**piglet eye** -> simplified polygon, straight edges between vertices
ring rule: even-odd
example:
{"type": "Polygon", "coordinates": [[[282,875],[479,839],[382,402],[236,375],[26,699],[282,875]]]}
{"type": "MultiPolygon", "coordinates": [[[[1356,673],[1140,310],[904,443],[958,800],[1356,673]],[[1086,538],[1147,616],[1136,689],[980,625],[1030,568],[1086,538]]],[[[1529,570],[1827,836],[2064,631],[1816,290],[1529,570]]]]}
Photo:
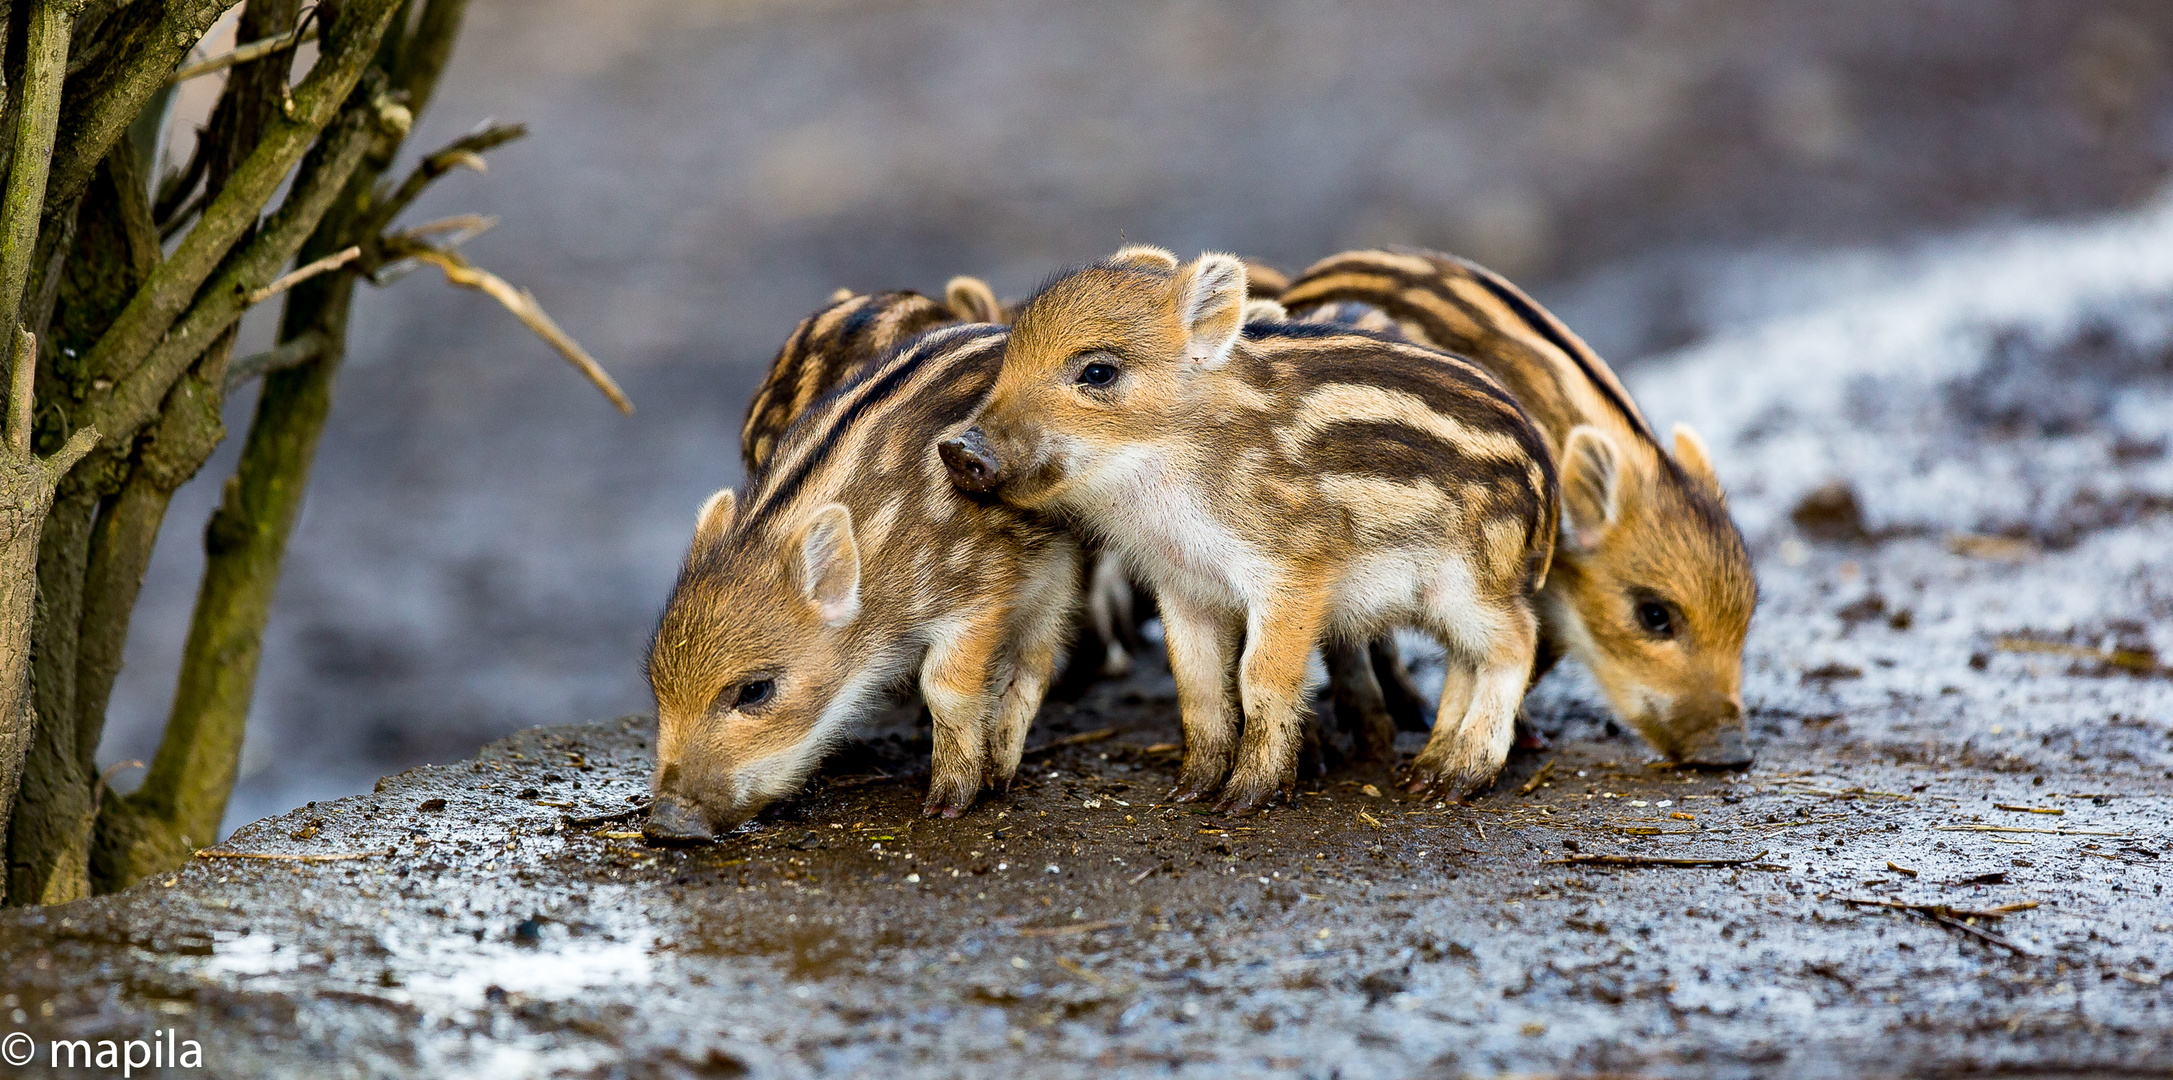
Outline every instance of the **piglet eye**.
{"type": "Polygon", "coordinates": [[[1086,365],[1081,369],[1078,379],[1080,384],[1099,387],[1106,386],[1113,382],[1119,372],[1115,365],[1100,360],[1086,365]]]}
{"type": "Polygon", "coordinates": [[[771,698],[774,688],[773,680],[768,679],[758,679],[744,684],[740,687],[735,703],[735,709],[743,710],[761,705],[771,698]]]}
{"type": "Polygon", "coordinates": [[[1672,637],[1674,632],[1671,615],[1666,605],[1655,601],[1645,601],[1638,604],[1635,612],[1639,623],[1646,632],[1658,637],[1672,637]]]}

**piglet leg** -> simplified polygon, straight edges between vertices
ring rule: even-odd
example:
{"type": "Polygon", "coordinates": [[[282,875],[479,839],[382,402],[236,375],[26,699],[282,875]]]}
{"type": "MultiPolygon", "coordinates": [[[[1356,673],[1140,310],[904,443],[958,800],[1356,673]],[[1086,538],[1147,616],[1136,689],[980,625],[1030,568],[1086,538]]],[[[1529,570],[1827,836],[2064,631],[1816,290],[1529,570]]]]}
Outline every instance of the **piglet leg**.
{"type": "Polygon", "coordinates": [[[1325,589],[1296,583],[1273,593],[1278,599],[1272,606],[1255,609],[1246,626],[1246,644],[1239,672],[1245,719],[1236,765],[1217,808],[1224,811],[1243,813],[1263,809],[1278,796],[1288,796],[1294,792],[1303,728],[1309,720],[1305,691],[1307,659],[1322,630],[1327,597],[1325,589]]]}
{"type": "Polygon", "coordinates": [[[1231,758],[1237,742],[1237,719],[1230,693],[1229,677],[1237,636],[1237,628],[1217,613],[1191,605],[1172,596],[1161,601],[1169,663],[1177,686],[1184,736],[1184,758],[1177,786],[1167,798],[1174,802],[1196,802],[1218,792],[1231,767],[1231,758]]]}
{"type": "Polygon", "coordinates": [[[989,718],[998,687],[994,685],[1004,642],[1008,611],[998,606],[977,611],[945,628],[933,644],[921,672],[921,691],[933,719],[933,749],[929,792],[922,811],[929,816],[957,817],[972,805],[986,768],[989,718]]]}

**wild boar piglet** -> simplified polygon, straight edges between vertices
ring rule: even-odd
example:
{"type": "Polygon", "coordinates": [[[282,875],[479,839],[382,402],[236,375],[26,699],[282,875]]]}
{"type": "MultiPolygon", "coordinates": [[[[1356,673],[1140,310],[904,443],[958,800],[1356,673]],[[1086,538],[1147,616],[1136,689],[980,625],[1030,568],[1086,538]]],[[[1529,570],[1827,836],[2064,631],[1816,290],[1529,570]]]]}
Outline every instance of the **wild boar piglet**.
{"type": "Polygon", "coordinates": [[[1295,318],[1378,326],[1384,318],[1411,340],[1463,355],[1502,382],[1546,433],[1559,465],[1563,512],[1552,570],[1540,598],[1542,641],[1537,676],[1566,652],[1590,668],[1618,716],[1670,758],[1692,764],[1740,768],[1752,760],[1741,695],[1742,652],[1758,594],[1751,563],[1704,443],[1686,424],[1674,427],[1670,455],[1604,360],[1541,306],[1499,275],[1453,256],[1421,250],[1356,250],[1332,256],[1307,269],[1281,296],[1295,318]]]}
{"type": "Polygon", "coordinates": [[[1002,327],[969,324],[934,330],[860,372],[789,425],[741,498],[722,490],[708,501],[651,646],[647,668],[660,718],[653,806],[646,833],[658,842],[700,842],[799,789],[821,759],[892,688],[915,681],[935,721],[928,813],[955,816],[970,806],[982,783],[1009,786],[1077,601],[1079,548],[1064,528],[1034,513],[961,495],[949,482],[935,446],[964,429],[992,384],[1006,339],[1002,327]]]}
{"type": "Polygon", "coordinates": [[[1225,809],[1255,810],[1293,787],[1306,705],[1307,655],[1323,641],[1366,641],[1400,625],[1425,629],[1448,649],[1450,679],[1431,738],[1410,772],[1415,789],[1461,796],[1491,783],[1504,761],[1537,641],[1533,597],[1547,574],[1557,509],[1553,468],[1544,439],[1505,391],[1476,368],[1438,351],[1341,328],[1273,323],[1242,324],[1247,271],[1235,257],[1210,253],[1183,265],[1163,249],[1130,246],[1103,263],[1057,277],[1020,307],[997,381],[972,428],[942,446],[955,484],[1026,509],[1061,511],[1114,550],[1157,596],[1178,688],[1187,747],[1176,799],[1197,800],[1221,791],[1225,809]],[[1228,694],[1236,670],[1237,710],[1228,694]]]}

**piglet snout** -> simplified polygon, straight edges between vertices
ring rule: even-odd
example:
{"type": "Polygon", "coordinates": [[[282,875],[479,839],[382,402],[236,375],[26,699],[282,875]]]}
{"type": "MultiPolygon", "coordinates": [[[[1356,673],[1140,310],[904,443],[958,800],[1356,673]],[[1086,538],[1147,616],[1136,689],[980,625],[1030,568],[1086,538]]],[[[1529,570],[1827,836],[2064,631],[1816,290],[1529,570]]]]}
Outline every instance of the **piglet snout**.
{"type": "Polygon", "coordinates": [[[653,846],[683,846],[709,843],[714,838],[709,824],[702,814],[676,798],[659,796],[653,804],[643,830],[644,843],[653,846]]]}
{"type": "Polygon", "coordinates": [[[1706,768],[1741,769],[1750,766],[1755,759],[1743,723],[1738,721],[1717,726],[1683,756],[1685,763],[1706,768]]]}
{"type": "Polygon", "coordinates": [[[1003,478],[1001,465],[991,451],[981,430],[977,426],[939,444],[939,453],[955,486],[965,491],[977,493],[988,492],[1000,484],[1003,478]]]}

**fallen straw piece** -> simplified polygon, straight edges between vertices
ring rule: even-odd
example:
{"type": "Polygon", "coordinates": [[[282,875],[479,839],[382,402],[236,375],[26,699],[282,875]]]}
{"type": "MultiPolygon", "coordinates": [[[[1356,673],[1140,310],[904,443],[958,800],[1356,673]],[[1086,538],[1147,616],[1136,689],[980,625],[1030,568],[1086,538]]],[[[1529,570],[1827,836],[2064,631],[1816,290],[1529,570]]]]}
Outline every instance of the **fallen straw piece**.
{"type": "Polygon", "coordinates": [[[1984,825],[1980,824],[1963,824],[1961,825],[1934,826],[1932,831],[1948,831],[2002,833],[2019,833],[2082,836],[2126,837],[2132,834],[2122,831],[2117,831],[1984,825]]]}
{"type": "Polygon", "coordinates": [[[335,862],[389,856],[393,853],[392,849],[368,852],[313,854],[223,851],[206,848],[193,851],[193,857],[211,859],[237,859],[298,862],[335,862]]]}
{"type": "Polygon", "coordinates": [[[628,820],[646,814],[650,808],[650,803],[644,802],[626,809],[604,814],[585,817],[564,816],[563,820],[565,825],[573,827],[589,827],[628,820]]]}
{"type": "Polygon", "coordinates": [[[1550,758],[1539,770],[1522,785],[1518,791],[1519,796],[1527,796],[1531,794],[1544,782],[1549,778],[1556,766],[1556,760],[1550,758]]]}
{"type": "Polygon", "coordinates": [[[1564,864],[1585,865],[1656,866],[1689,867],[1723,867],[1750,864],[1762,858],[1769,852],[1762,850],[1752,856],[1727,858],[1705,858],[1670,856],[1648,856],[1592,853],[1575,855],[1560,859],[1544,860],[1541,865],[1559,865],[1564,864]]]}
{"type": "Polygon", "coordinates": [[[2039,954],[2005,937],[1963,920],[1971,918],[2000,919],[2006,914],[2038,906],[2036,901],[2007,905],[1987,910],[1963,910],[1937,904],[1922,904],[1861,898],[1835,897],[1845,903],[1877,906],[1907,911],[2023,956],[2035,956],[2039,954]]]}
{"type": "Polygon", "coordinates": [[[1038,756],[1060,748],[1097,742],[1109,739],[1121,733],[1125,729],[1118,727],[1107,727],[1060,738],[1038,747],[1024,751],[1021,758],[1038,756]]]}
{"type": "Polygon", "coordinates": [[[1021,937],[1051,937],[1072,936],[1128,926],[1128,921],[1120,919],[1109,919],[1099,921],[1052,927],[1042,927],[1022,928],[1017,931],[1021,937]]]}
{"type": "Polygon", "coordinates": [[[2039,900],[2008,904],[1988,909],[1966,909],[1940,903],[1899,901],[1871,898],[1850,897],[1837,895],[1833,898],[1852,905],[1864,905],[1922,912],[1936,912],[1959,918],[1981,918],[1998,919],[2014,913],[2033,909],[2040,905],[2039,900]]]}

